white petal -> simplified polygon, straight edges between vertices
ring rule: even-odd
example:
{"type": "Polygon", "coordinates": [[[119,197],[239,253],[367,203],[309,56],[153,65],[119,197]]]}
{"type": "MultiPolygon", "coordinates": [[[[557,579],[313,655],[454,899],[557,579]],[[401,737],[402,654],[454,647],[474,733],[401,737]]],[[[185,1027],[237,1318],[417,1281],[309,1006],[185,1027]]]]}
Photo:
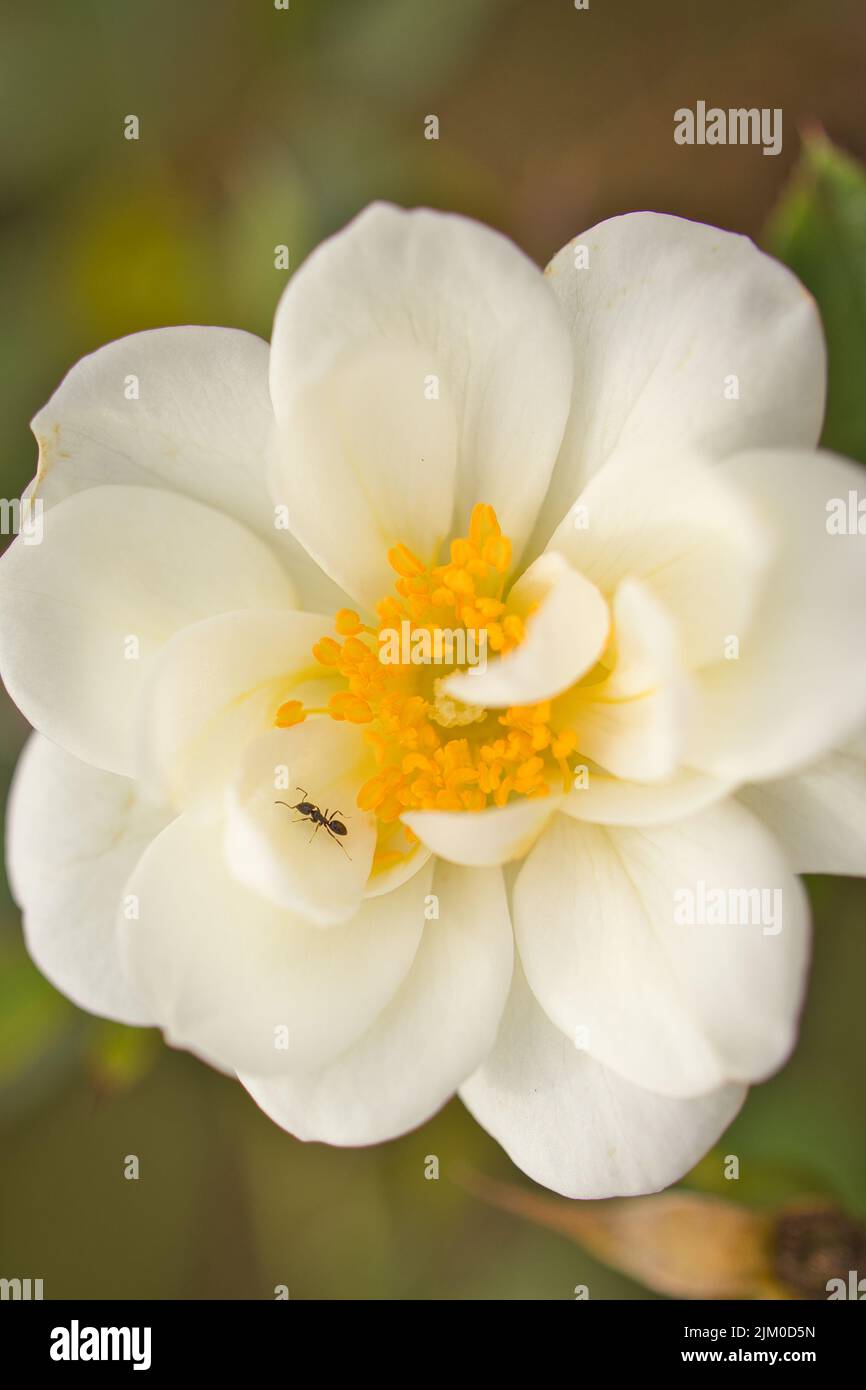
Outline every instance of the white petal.
{"type": "Polygon", "coordinates": [[[479,1123],[500,1143],[512,1159],[530,1178],[566,1196],[590,1199],[636,1195],[659,1190],[678,1180],[713,1145],[737,1113],[745,1094],[742,1087],[731,1085],[694,1100],[673,1100],[633,1086],[578,1049],[544,1016],[516,963],[511,995],[495,1047],[477,1072],[460,1089],[461,1098],[479,1123]]]}
{"type": "Polygon", "coordinates": [[[29,547],[20,535],[0,561],[0,667],[9,694],[33,725],[78,757],[108,771],[130,773],[134,770],[133,725],[137,702],[151,661],[168,638],[182,627],[212,614],[248,607],[292,607],[295,596],[283,569],[259,540],[239,524],[198,503],[151,488],[100,487],[74,495],[45,513],[43,543],[29,547]]]}
{"type": "Polygon", "coordinates": [[[477,665],[445,680],[444,692],[467,703],[492,708],[531,704],[554,697],[571,686],[595,665],[605,646],[611,624],[608,605],[597,589],[555,552],[549,552],[539,558],[520,579],[509,596],[509,608],[519,613],[539,605],[527,618],[525,638],[512,652],[483,666],[477,665]]]}
{"type": "Polygon", "coordinates": [[[574,355],[573,407],[539,530],[542,544],[585,485],[617,448],[645,453],[656,448],[674,454],[696,448],[716,459],[747,447],[815,445],[823,418],[826,367],[822,330],[813,299],[789,271],[758,250],[749,239],[684,219],[651,213],[634,213],[604,221],[561,250],[546,273],[570,324],[574,355]],[[590,261],[584,270],[575,265],[575,248],[585,246],[590,261]],[[733,393],[732,376],[737,378],[739,398],[726,398],[733,393]]]}
{"type": "Polygon", "coordinates": [[[155,658],[141,699],[140,766],[142,778],[181,808],[204,807],[218,798],[218,810],[222,810],[222,793],[235,772],[246,745],[273,727],[277,710],[284,701],[300,698],[318,707],[323,701],[309,696],[324,671],[311,656],[312,647],[329,629],[323,617],[294,611],[261,609],[221,614],[181,629],[169,640],[155,658]]]}
{"type": "Polygon", "coordinates": [[[137,333],[111,343],[78,361],[31,424],[40,447],[36,493],[49,505],[82,489],[107,484],[150,486],[177,492],[215,507],[272,539],[274,514],[267,492],[264,455],[272,418],[268,388],[268,344],[252,334],[223,328],[186,326],[137,333]]]}
{"type": "Polygon", "coordinates": [[[589,484],[569,514],[564,517],[549,543],[609,597],[624,579],[642,580],[675,621],[687,666],[691,669],[722,659],[729,634],[743,634],[757,601],[758,587],[770,560],[770,532],[758,522],[750,502],[720,471],[720,467],[696,456],[670,450],[656,457],[650,447],[621,449],[589,484]]]}
{"type": "Polygon", "coordinates": [[[37,475],[29,491],[47,507],[81,490],[107,484],[156,487],[203,502],[253,530],[281,556],[295,580],[301,603],[315,611],[330,612],[341,606],[340,595],[284,528],[277,529],[274,504],[268,489],[266,458],[273,420],[268,384],[269,345],[251,333],[216,327],[185,326],[140,332],[111,343],[78,361],[31,424],[40,449],[37,475]]]}
{"type": "Polygon", "coordinates": [[[554,721],[557,727],[571,727],[577,732],[579,753],[619,777],[650,782],[668,780],[677,770],[681,759],[690,689],[683,669],[678,632],[668,613],[646,585],[630,579],[620,583],[613,600],[615,648],[604,660],[612,666],[606,679],[585,683],[566,694],[555,706],[554,721]]]}
{"type": "Polygon", "coordinates": [[[405,813],[401,819],[435,854],[453,863],[469,866],[487,867],[501,864],[524,857],[562,800],[558,795],[550,795],[545,797],[517,800],[503,807],[492,807],[479,811],[414,811],[405,813]]]}
{"type": "Polygon", "coordinates": [[[240,1076],[250,1093],[271,1119],[300,1138],[342,1145],[367,1144],[390,1139],[423,1122],[451,1097],[457,1087],[484,1059],[494,1042],[511,980],[513,952],[507,901],[499,870],[469,870],[439,863],[431,886],[438,899],[439,919],[427,922],[414,964],[398,992],[368,1032],[344,1054],[321,1071],[310,1074],[297,1073],[264,1080],[240,1076]]]}
{"type": "Polygon", "coordinates": [[[370,350],[330,371],[325,380],[295,391],[286,419],[274,440],[273,495],[286,500],[294,533],[320,566],[360,604],[370,608],[393,587],[394,575],[387,562],[388,550],[403,541],[426,563],[433,563],[448,532],[453,505],[456,458],[456,417],[451,401],[444,393],[434,401],[424,400],[423,383],[437,365],[432,358],[397,348],[370,350]]]}
{"type": "Polygon", "coordinates": [[[307,1068],[320,1067],[351,1045],[368,1028],[400,986],[414,959],[424,926],[424,904],[433,871],[425,869],[402,888],[362,908],[347,924],[323,931],[244,889],[227,871],[217,831],[181,815],[146,851],[125,889],[139,898],[141,920],[121,923],[121,941],[127,966],[170,1042],[193,1051],[221,1066],[263,1077],[283,1070],[287,1062],[307,1068]],[[287,1029],[287,1050],[281,1045],[287,1029]]]}
{"type": "Polygon", "coordinates": [[[784,846],[795,869],[802,873],[823,873],[857,876],[866,876],[866,738],[862,736],[845,747],[835,750],[797,776],[742,788],[738,796],[774,833],[784,846]]]}
{"type": "Polygon", "coordinates": [[[293,531],[338,583],[370,605],[390,590],[394,579],[385,562],[388,548],[403,541],[427,560],[452,527],[463,530],[475,501],[491,502],[519,551],[545,491],[568,412],[571,378],[569,340],[557,305],[540,272],[504,237],[461,217],[375,205],[315,252],[290,282],[276,314],[271,361],[271,392],[278,426],[274,444],[275,491],[290,503],[293,531]]]}
{"type": "Polygon", "coordinates": [[[682,769],[665,782],[641,783],[607,775],[600,769],[588,770],[586,784],[571,791],[559,809],[566,814],[583,821],[599,824],[645,825],[666,824],[703,809],[727,795],[732,785],[689,769],[682,769]]]}
{"type": "Polygon", "coordinates": [[[138,800],[134,782],[87,766],[39,735],[31,736],[15,772],[7,813],[7,865],[14,896],[22,910],[25,936],[30,954],[44,975],[73,1002],[90,1012],[130,1024],[150,1024],[154,1018],[121,964],[114,925],[125,884],[141,853],[166,824],[167,814],[138,800]]]}
{"type": "Polygon", "coordinates": [[[228,792],[225,844],[227,866],[237,879],[253,891],[321,925],[347,921],[358,910],[369,875],[376,841],[376,817],[357,808],[356,793],[371,771],[371,757],[360,728],[324,717],[262,735],[246,750],[239,776],[228,792]],[[342,838],[292,808],[306,802],[337,818],[347,832],[342,838]]]}
{"type": "Polygon", "coordinates": [[[600,829],[558,817],[534,848],[518,876],[514,892],[515,934],[529,985],[554,1023],[601,1061],[636,1084],[670,1095],[697,1095],[730,1080],[761,1081],[784,1062],[795,1041],[808,961],[809,919],[806,895],[770,833],[738,804],[730,800],[669,827],[600,829]],[[723,925],[714,925],[709,906],[717,889],[723,894],[723,925]],[[756,895],[741,907],[727,895],[739,891],[756,895]]]}
{"type": "Polygon", "coordinates": [[[696,711],[699,718],[688,762],[717,776],[757,782],[798,770],[841,743],[861,725],[866,711],[866,665],[861,654],[866,618],[866,547],[858,534],[829,534],[827,505],[862,486],[862,468],[827,453],[764,452],[738,456],[718,466],[762,511],[762,521],[774,531],[775,559],[762,590],[760,603],[748,631],[740,631],[739,658],[720,662],[700,675],[696,711]]]}

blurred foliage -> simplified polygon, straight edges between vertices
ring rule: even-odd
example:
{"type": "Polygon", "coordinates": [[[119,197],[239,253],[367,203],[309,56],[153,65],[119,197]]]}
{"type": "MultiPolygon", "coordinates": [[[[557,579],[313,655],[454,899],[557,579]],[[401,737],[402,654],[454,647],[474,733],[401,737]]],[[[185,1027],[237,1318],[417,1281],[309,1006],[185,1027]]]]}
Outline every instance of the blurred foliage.
{"type": "MultiPolygon", "coordinates": [[[[689,0],[621,0],[577,13],[569,0],[298,0],[282,12],[266,0],[149,0],[141,6],[106,0],[48,0],[4,9],[0,65],[0,290],[4,326],[0,396],[3,495],[17,495],[32,475],[36,452],[26,424],[77,358],[113,337],[156,325],[196,321],[236,325],[267,336],[280,289],[312,248],[375,197],[454,208],[498,226],[541,262],[579,230],[618,212],[646,205],[758,235],[776,203],[766,240],[817,295],[831,352],[827,443],[866,460],[863,188],[860,167],[819,138],[808,139],[799,168],[796,129],[819,123],[855,157],[866,157],[862,99],[866,11],[852,0],[731,0],[723,7],[696,6],[689,0]],[[702,96],[722,105],[784,106],[786,148],[777,160],[750,148],[683,149],[672,142],[673,110],[702,96]],[[440,116],[440,141],[423,141],[426,114],[440,116]],[[127,113],[141,117],[140,141],[122,138],[127,113]],[[290,272],[274,268],[274,246],[289,246],[290,272]]],[[[535,1191],[455,1100],[420,1130],[386,1146],[350,1151],[297,1143],[263,1116],[238,1084],[165,1047],[157,1034],[92,1020],[61,998],[28,960],[8,889],[0,904],[0,1273],[44,1278],[47,1296],[265,1297],[285,1282],[293,1297],[570,1299],[580,1283],[597,1299],[654,1296],[557,1232],[523,1222],[469,1194],[466,1171],[535,1191]],[[426,1155],[440,1157],[440,1181],[424,1180],[426,1155]],[[138,1183],[122,1176],[127,1154],[141,1161],[138,1183]]],[[[815,878],[816,959],[799,1049],[782,1074],[755,1090],[727,1135],[687,1180],[690,1191],[768,1207],[821,1190],[866,1217],[866,1117],[862,1103],[866,884],[815,878]],[[724,1179],[725,1154],[740,1156],[740,1181],[724,1179]]],[[[7,787],[26,726],[8,701],[0,707],[0,774],[7,787]]]]}
{"type": "Polygon", "coordinates": [[[828,399],[823,445],[866,463],[866,235],[866,168],[834,147],[823,135],[810,135],[804,142],[802,160],[790,187],[772,217],[765,238],[768,249],[791,267],[816,297],[825,322],[829,353],[828,399]]]}
{"type": "Polygon", "coordinates": [[[35,968],[18,936],[7,932],[0,935],[0,1101],[8,1108],[13,1091],[23,1094],[24,1090],[36,1086],[38,1074],[53,1071],[51,1063],[68,1050],[75,1029],[76,1012],[48,983],[35,968]]]}
{"type": "Polygon", "coordinates": [[[128,1027],[108,1021],[99,1021],[91,1026],[85,1062],[86,1072],[94,1088],[106,1095],[115,1095],[132,1088],[148,1074],[161,1049],[161,1035],[155,1030],[128,1027]]]}

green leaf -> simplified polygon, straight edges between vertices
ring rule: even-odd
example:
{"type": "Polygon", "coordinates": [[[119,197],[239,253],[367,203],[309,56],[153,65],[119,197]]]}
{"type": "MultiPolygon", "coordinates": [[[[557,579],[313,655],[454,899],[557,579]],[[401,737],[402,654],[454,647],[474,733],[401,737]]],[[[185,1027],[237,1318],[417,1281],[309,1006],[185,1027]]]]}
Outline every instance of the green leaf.
{"type": "Polygon", "coordinates": [[[805,138],[801,161],[788,188],[771,217],[763,239],[768,250],[795,272],[816,298],[823,320],[828,343],[829,369],[827,414],[822,442],[824,446],[866,463],[866,240],[866,170],[856,161],[836,148],[822,133],[805,138]]]}

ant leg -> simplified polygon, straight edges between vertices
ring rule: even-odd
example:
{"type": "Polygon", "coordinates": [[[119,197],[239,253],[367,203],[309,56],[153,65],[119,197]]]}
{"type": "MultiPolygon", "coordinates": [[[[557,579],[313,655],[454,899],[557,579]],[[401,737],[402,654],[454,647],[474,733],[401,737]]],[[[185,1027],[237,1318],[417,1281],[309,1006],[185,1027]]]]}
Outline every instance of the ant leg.
{"type": "Polygon", "coordinates": [[[338,845],[347,858],[351,863],[351,856],[349,856],[339,837],[327,826],[326,827],[329,835],[338,845]]]}
{"type": "Polygon", "coordinates": [[[312,841],[320,828],[322,822],[316,822],[315,828],[312,834],[308,843],[312,843],[312,841]]]}

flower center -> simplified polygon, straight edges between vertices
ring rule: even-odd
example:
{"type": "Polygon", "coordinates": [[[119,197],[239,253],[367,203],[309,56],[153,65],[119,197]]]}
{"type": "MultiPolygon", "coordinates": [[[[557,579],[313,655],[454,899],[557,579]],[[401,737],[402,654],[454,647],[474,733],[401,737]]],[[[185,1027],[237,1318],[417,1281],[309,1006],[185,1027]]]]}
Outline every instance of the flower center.
{"type": "MultiPolygon", "coordinates": [[[[411,830],[398,824],[403,811],[422,809],[477,811],[524,797],[545,797],[553,780],[567,789],[572,779],[566,759],[577,746],[574,729],[557,727],[550,701],[492,711],[454,699],[444,689],[447,675],[479,663],[479,653],[505,654],[518,645],[525,635],[524,620],[503,597],[512,549],[491,506],[479,503],[473,508],[468,535],[451,541],[449,561],[428,566],[402,543],[389,552],[388,561],[396,573],[395,592],[377,603],[378,627],[365,626],[356,612],[341,610],[334,619],[335,636],[326,635],[312,648],[316,661],[342,682],[321,713],[362,726],[379,768],[361,787],[357,800],[360,809],[375,812],[381,826],[379,868],[382,854],[397,860],[415,842],[411,830]]],[[[277,710],[276,723],[283,727],[300,722],[310,713],[299,701],[288,701],[277,710]]]]}

